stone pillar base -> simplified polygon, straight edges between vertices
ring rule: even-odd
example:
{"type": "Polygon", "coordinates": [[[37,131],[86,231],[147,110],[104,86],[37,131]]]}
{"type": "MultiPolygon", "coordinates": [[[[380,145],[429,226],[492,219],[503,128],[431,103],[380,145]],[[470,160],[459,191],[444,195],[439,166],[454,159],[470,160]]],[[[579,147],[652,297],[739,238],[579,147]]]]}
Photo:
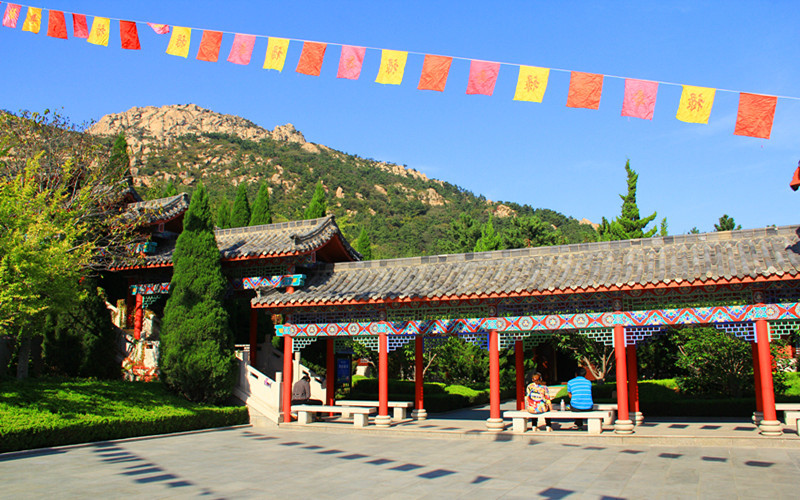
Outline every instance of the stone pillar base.
{"type": "Polygon", "coordinates": [[[416,409],[412,410],[411,415],[412,419],[417,420],[426,420],[427,418],[427,411],[424,409],[416,409]]]}
{"type": "Polygon", "coordinates": [[[375,424],[377,427],[386,428],[390,427],[391,423],[391,416],[389,415],[379,415],[375,417],[375,424]]]}
{"type": "Polygon", "coordinates": [[[641,412],[631,412],[629,416],[632,420],[635,426],[638,426],[644,423],[643,413],[641,412]]]}
{"type": "Polygon", "coordinates": [[[630,420],[616,420],[614,426],[614,430],[616,434],[633,434],[634,430],[634,423],[630,420]]]}
{"type": "Polygon", "coordinates": [[[753,414],[752,418],[752,422],[757,426],[760,424],[763,419],[763,412],[755,411],[753,414]]]}
{"type": "Polygon", "coordinates": [[[768,436],[779,436],[783,435],[782,427],[779,421],[775,420],[761,420],[759,427],[759,431],[761,435],[768,436]]]}
{"type": "Polygon", "coordinates": [[[487,430],[491,432],[501,432],[505,428],[504,422],[502,418],[489,418],[486,422],[487,430]]]}

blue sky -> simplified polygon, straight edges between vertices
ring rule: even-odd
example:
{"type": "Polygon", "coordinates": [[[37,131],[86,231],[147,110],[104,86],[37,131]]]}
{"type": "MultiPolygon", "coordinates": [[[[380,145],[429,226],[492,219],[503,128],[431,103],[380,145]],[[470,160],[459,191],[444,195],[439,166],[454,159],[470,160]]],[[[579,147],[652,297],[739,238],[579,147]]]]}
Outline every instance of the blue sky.
{"type": "Polygon", "coordinates": [[[72,37],[66,41],[21,31],[0,27],[0,107],[7,110],[60,108],[77,123],[140,106],[194,103],[214,111],[242,116],[266,128],[291,122],[310,140],[353,154],[405,165],[492,199],[524,203],[595,221],[619,215],[626,158],[639,174],[638,202],[643,216],[655,211],[668,219],[671,234],[685,233],[694,226],[707,232],[724,212],[746,228],[800,223],[796,209],[800,196],[787,187],[800,156],[800,63],[800,15],[795,2],[683,1],[580,2],[308,1],[281,2],[97,1],[50,0],[32,6],[121,19],[259,35],[249,67],[225,62],[234,34],[224,35],[218,64],[195,60],[201,31],[194,31],[188,60],[164,54],[170,35],[156,35],[144,24],[138,25],[142,51],[121,50],[117,23],[112,22],[111,43],[103,48],[72,37]],[[661,82],[653,121],[620,117],[624,79],[605,77],[599,111],[565,107],[571,70],[661,82]],[[788,97],[778,100],[771,140],[733,136],[740,91],[788,97]],[[261,69],[269,36],[330,43],[319,78],[294,72],[303,44],[292,41],[283,73],[261,69]],[[733,90],[717,92],[709,124],[688,124],[675,119],[682,84],[733,90]],[[519,64],[553,68],[550,79],[542,104],[512,101],[519,64]],[[455,56],[445,92],[416,90],[425,53],[455,56]],[[470,58],[503,63],[493,96],[465,95],[470,58]],[[375,84],[380,58],[379,48],[411,51],[401,86],[375,84]],[[359,81],[335,78],[341,44],[369,47],[359,81]]]}

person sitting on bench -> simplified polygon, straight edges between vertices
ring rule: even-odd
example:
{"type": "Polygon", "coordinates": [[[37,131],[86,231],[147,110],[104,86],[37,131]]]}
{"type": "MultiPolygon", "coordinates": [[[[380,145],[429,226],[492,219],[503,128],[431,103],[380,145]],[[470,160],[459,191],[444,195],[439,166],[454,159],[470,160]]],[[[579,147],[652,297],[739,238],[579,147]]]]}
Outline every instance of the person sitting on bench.
{"type": "MultiPolygon", "coordinates": [[[[576,370],[575,378],[568,381],[567,389],[570,399],[570,407],[573,412],[585,412],[592,411],[593,407],[592,390],[592,385],[590,381],[585,378],[586,372],[586,368],[580,367],[576,370]]],[[[583,426],[583,419],[577,418],[572,429],[580,430],[583,426]]]]}
{"type": "MultiPolygon", "coordinates": [[[[531,379],[531,383],[527,386],[525,396],[525,406],[527,411],[532,414],[540,414],[552,410],[552,405],[547,386],[541,381],[541,374],[537,371],[532,374],[531,379]]],[[[552,431],[551,422],[550,418],[545,418],[546,432],[552,431]]],[[[535,430],[537,426],[536,418],[533,424],[535,430]]]]}
{"type": "Polygon", "coordinates": [[[311,395],[310,382],[310,377],[308,373],[304,373],[301,379],[293,385],[291,405],[322,405],[322,401],[318,400],[310,399],[311,395]]]}

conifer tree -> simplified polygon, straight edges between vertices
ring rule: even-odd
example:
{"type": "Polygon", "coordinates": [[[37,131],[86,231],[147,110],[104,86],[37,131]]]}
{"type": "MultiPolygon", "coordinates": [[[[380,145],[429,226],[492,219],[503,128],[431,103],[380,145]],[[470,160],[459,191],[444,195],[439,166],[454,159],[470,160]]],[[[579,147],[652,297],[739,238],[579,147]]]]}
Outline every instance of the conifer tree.
{"type": "Polygon", "coordinates": [[[312,219],[325,217],[327,210],[327,203],[325,191],[321,181],[319,181],[316,186],[312,199],[305,211],[305,219],[312,219]]]}
{"type": "Polygon", "coordinates": [[[364,260],[372,260],[373,256],[370,239],[368,234],[365,228],[362,229],[357,239],[354,243],[354,247],[362,256],[364,260]]]}
{"type": "Polygon", "coordinates": [[[269,199],[269,191],[267,183],[262,183],[259,188],[255,201],[252,208],[252,212],[250,222],[251,226],[257,225],[270,224],[272,223],[272,218],[269,199]]]}
{"type": "Polygon", "coordinates": [[[490,214],[489,220],[483,225],[481,236],[476,243],[473,252],[482,252],[503,249],[503,239],[501,235],[495,232],[493,224],[493,218],[490,214]]]}
{"type": "Polygon", "coordinates": [[[467,213],[461,212],[457,220],[452,221],[447,230],[447,237],[441,240],[438,245],[440,250],[445,253],[464,253],[473,251],[478,240],[481,236],[481,224],[467,213]]]}
{"type": "Polygon", "coordinates": [[[636,197],[638,174],[630,168],[630,161],[628,160],[625,166],[627,178],[628,191],[626,195],[619,195],[623,202],[621,211],[621,215],[609,222],[604,217],[598,230],[600,240],[605,241],[646,238],[652,237],[660,228],[654,227],[645,232],[645,227],[654,220],[657,214],[656,212],[645,218],[640,218],[636,197]]]}
{"type": "Polygon", "coordinates": [[[245,183],[240,183],[237,189],[236,195],[231,212],[230,223],[230,227],[236,228],[241,227],[248,226],[251,218],[251,211],[249,201],[247,195],[245,183]]]}
{"type": "Polygon", "coordinates": [[[124,134],[120,133],[115,140],[112,147],[109,159],[109,164],[113,172],[114,171],[127,171],[130,167],[130,158],[127,151],[128,147],[124,134]]]}
{"type": "Polygon", "coordinates": [[[217,207],[215,215],[215,225],[221,229],[226,229],[231,227],[231,216],[230,205],[227,199],[222,199],[217,207]]]}
{"type": "Polygon", "coordinates": [[[174,196],[178,194],[177,188],[171,179],[164,187],[160,197],[163,198],[174,196]]]}
{"type": "Polygon", "coordinates": [[[174,271],[171,283],[171,291],[165,307],[161,333],[160,356],[159,364],[163,381],[174,391],[193,401],[217,403],[223,401],[230,395],[236,379],[236,367],[228,315],[222,303],[227,284],[221,270],[219,250],[215,241],[207,192],[201,183],[194,193],[184,219],[184,229],[177,241],[174,253],[174,271]]]}
{"type": "Polygon", "coordinates": [[[716,232],[725,231],[740,230],[742,225],[736,225],[734,218],[730,217],[725,213],[723,216],[719,218],[719,224],[714,224],[715,230],[716,232]]]}

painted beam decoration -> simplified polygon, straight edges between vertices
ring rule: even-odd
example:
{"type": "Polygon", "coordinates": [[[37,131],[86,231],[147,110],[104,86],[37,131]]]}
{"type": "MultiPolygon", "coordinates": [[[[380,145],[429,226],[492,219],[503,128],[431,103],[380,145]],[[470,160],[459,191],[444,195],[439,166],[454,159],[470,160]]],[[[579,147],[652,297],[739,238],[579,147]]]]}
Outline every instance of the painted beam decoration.
{"type": "Polygon", "coordinates": [[[243,289],[247,290],[252,289],[276,288],[295,287],[300,287],[305,285],[306,275],[302,274],[287,275],[266,277],[254,277],[244,278],[240,281],[234,282],[234,287],[238,289],[243,289]]]}
{"type": "Polygon", "coordinates": [[[608,328],[617,325],[628,327],[752,322],[758,319],[774,321],[781,320],[800,319],[800,303],[782,303],[782,304],[727,306],[616,312],[540,315],[493,318],[464,318],[429,320],[417,320],[394,322],[389,321],[276,325],[276,332],[278,336],[288,335],[294,337],[343,336],[376,335],[383,333],[390,335],[443,335],[477,333],[493,330],[503,333],[608,328]]]}
{"type": "Polygon", "coordinates": [[[131,295],[145,295],[166,294],[170,293],[170,288],[171,284],[168,282],[164,283],[139,284],[130,286],[131,295]]]}

